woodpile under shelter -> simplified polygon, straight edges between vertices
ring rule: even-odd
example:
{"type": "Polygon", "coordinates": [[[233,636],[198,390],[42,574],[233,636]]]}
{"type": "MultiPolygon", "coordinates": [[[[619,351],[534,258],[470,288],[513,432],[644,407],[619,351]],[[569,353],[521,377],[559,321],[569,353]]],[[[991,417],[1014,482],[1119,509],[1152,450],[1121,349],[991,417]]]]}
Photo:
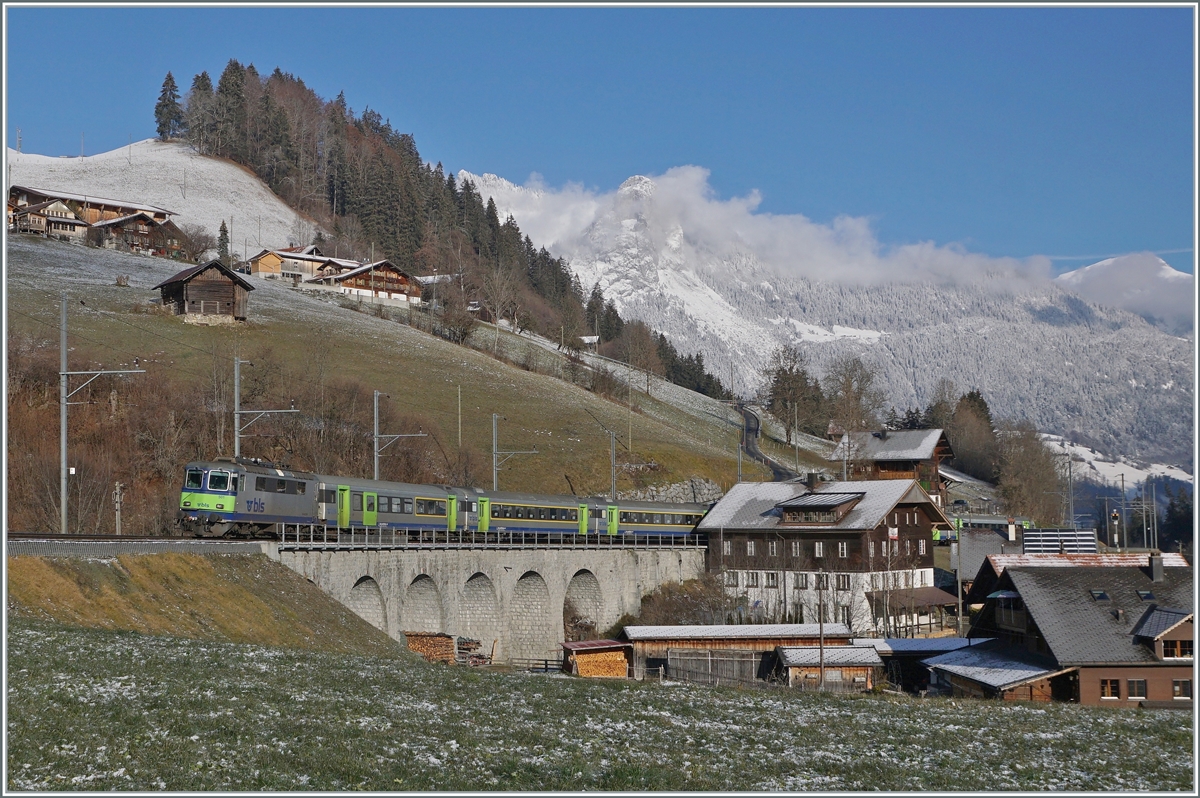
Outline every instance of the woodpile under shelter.
{"type": "Polygon", "coordinates": [[[568,642],[563,642],[563,671],[583,677],[625,678],[629,675],[632,652],[632,644],[623,641],[608,639],[568,642]]]}
{"type": "Polygon", "coordinates": [[[172,309],[175,315],[228,316],[236,320],[244,320],[247,316],[247,305],[248,293],[255,289],[246,280],[226,267],[217,259],[206,264],[188,268],[155,286],[153,290],[160,290],[162,307],[172,309]]]}

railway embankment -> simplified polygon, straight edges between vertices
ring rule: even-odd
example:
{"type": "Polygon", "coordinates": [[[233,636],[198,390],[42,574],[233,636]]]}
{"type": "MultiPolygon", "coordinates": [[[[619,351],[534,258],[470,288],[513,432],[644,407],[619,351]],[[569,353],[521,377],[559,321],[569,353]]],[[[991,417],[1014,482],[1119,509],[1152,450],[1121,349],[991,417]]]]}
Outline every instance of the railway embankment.
{"type": "Polygon", "coordinates": [[[18,554],[7,559],[8,591],[7,606],[10,616],[87,628],[373,656],[386,656],[402,651],[404,647],[367,623],[300,575],[261,553],[208,554],[186,551],[154,553],[110,553],[106,556],[72,557],[18,554]]]}

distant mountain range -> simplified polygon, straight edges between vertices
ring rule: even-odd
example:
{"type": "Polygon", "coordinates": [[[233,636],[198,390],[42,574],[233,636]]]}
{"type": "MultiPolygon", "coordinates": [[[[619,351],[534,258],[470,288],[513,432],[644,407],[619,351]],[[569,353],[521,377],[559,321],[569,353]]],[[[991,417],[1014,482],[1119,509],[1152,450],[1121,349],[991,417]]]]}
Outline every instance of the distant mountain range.
{"type": "Polygon", "coordinates": [[[702,352],[710,369],[726,381],[732,369],[738,394],[750,394],[762,386],[762,370],[774,348],[785,343],[800,344],[818,373],[835,355],[852,351],[878,367],[890,402],[899,409],[926,404],[940,376],[952,379],[962,391],[979,388],[998,417],[1027,417],[1041,429],[1115,456],[1192,468],[1194,334],[1190,326],[1195,282],[1150,254],[1111,259],[1050,280],[1049,266],[983,258],[952,248],[921,245],[884,253],[854,219],[821,226],[802,218],[752,213],[756,198],[722,203],[705,196],[705,175],[678,170],[658,179],[631,177],[614,194],[600,195],[575,188],[558,191],[521,187],[495,176],[461,173],[538,241],[566,259],[586,290],[597,283],[625,317],[639,318],[666,334],[682,353],[702,352]]]}

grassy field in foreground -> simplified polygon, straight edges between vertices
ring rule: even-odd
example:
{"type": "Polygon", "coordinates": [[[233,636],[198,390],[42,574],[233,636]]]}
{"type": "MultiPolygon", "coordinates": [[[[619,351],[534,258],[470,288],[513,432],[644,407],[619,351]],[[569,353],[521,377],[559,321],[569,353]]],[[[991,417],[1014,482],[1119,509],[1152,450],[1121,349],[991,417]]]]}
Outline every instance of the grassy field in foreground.
{"type": "Polygon", "coordinates": [[[367,657],[72,628],[16,618],[8,626],[8,790],[581,790],[1191,790],[1193,728],[1189,713],[989,702],[794,694],[783,690],[743,691],[672,684],[591,681],[427,665],[406,654],[367,657]]]}

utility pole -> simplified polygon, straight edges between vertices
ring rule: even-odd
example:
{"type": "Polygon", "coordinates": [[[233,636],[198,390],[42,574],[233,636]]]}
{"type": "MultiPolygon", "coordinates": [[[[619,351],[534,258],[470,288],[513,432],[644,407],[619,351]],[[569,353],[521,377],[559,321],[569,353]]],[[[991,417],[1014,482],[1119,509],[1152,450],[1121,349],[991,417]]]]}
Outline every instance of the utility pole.
{"type": "Polygon", "coordinates": [[[123,496],[122,491],[123,485],[120,481],[116,482],[113,498],[115,510],[115,532],[116,536],[121,536],[121,516],[122,500],[123,496]]]}
{"type": "Polygon", "coordinates": [[[380,435],[379,430],[379,397],[382,395],[391,397],[376,390],[373,397],[374,413],[373,441],[374,447],[374,468],[373,479],[379,481],[379,464],[380,452],[399,438],[414,437],[427,437],[425,433],[421,432],[413,434],[398,434],[380,435]],[[386,439],[386,443],[380,445],[381,439],[386,439]]]}
{"type": "Polygon", "coordinates": [[[538,450],[526,451],[500,451],[498,448],[498,420],[503,417],[496,413],[492,413],[493,429],[492,441],[493,459],[493,491],[498,490],[498,472],[502,464],[515,455],[524,454],[538,454],[538,450]],[[500,459],[500,455],[504,455],[503,459],[500,459]]]}
{"type": "Polygon", "coordinates": [[[610,431],[610,456],[611,478],[611,501],[615,504],[617,500],[616,465],[616,437],[614,432],[610,431]]]}
{"type": "Polygon", "coordinates": [[[299,412],[294,406],[294,400],[290,409],[272,410],[242,410],[240,406],[240,367],[243,363],[253,366],[251,362],[235,356],[234,361],[234,424],[235,431],[234,454],[235,462],[240,456],[240,442],[243,431],[264,415],[283,413],[294,413],[299,412]],[[251,420],[242,425],[241,416],[254,414],[251,420]]]}
{"type": "Polygon", "coordinates": [[[819,653],[819,690],[823,692],[825,688],[824,645],[824,601],[823,597],[824,593],[826,575],[823,568],[818,572],[817,582],[818,596],[819,653]]]}
{"type": "Polygon", "coordinates": [[[462,434],[461,413],[461,385],[457,385],[457,410],[458,432],[458,447],[461,451],[462,442],[461,441],[462,434]]]}
{"type": "Polygon", "coordinates": [[[67,295],[64,290],[61,295],[60,344],[60,515],[60,534],[68,534],[68,502],[67,479],[68,474],[67,409],[70,397],[77,393],[102,374],[119,374],[146,373],[141,369],[82,371],[68,371],[67,344],[67,295]],[[91,375],[89,379],[72,391],[68,392],[68,379],[74,375],[91,375]]]}

